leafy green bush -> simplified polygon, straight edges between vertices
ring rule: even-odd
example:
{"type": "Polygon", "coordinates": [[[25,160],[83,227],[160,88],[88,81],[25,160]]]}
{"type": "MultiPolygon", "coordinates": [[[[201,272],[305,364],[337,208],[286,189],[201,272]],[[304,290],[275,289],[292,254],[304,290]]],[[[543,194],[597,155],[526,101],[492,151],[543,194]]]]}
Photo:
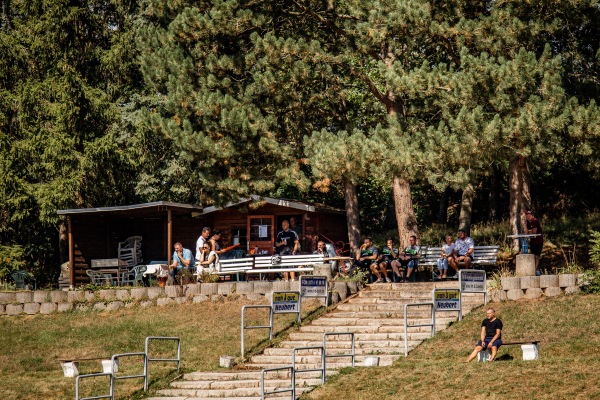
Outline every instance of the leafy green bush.
{"type": "Polygon", "coordinates": [[[22,247],[23,246],[15,245],[10,246],[0,245],[0,281],[10,281],[10,274],[15,271],[25,268],[26,264],[24,257],[24,251],[22,247]]]}
{"type": "Polygon", "coordinates": [[[583,284],[581,287],[582,290],[587,293],[600,293],[600,269],[595,269],[593,270],[588,270],[583,273],[583,284]]]}
{"type": "Polygon", "coordinates": [[[591,246],[589,252],[591,261],[598,266],[600,266],[600,232],[592,230],[590,230],[590,232],[591,240],[590,238],[591,246]]]}

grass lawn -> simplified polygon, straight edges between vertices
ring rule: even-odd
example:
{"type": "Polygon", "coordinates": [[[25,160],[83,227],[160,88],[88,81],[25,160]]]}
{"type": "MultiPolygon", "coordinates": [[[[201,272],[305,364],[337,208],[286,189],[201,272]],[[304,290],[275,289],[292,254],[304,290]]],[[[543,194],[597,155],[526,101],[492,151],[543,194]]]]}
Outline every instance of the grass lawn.
{"type": "Polygon", "coordinates": [[[464,364],[465,359],[474,347],[486,311],[482,308],[476,310],[460,322],[422,344],[406,358],[401,359],[390,367],[348,369],[325,385],[306,395],[302,399],[378,399],[547,399],[600,399],[600,387],[598,377],[600,362],[597,352],[600,347],[600,321],[596,315],[600,307],[600,295],[576,295],[533,301],[523,301],[491,304],[504,324],[503,337],[504,341],[541,340],[539,361],[523,361],[520,346],[510,346],[499,349],[500,358],[497,362],[464,364]]]}
{"type": "MultiPolygon", "coordinates": [[[[240,329],[241,307],[248,302],[231,301],[223,303],[205,303],[141,309],[135,308],[114,312],[74,312],[46,315],[7,317],[0,318],[0,336],[3,342],[0,358],[1,391],[3,399],[66,399],[75,397],[75,378],[64,378],[59,360],[65,358],[83,358],[144,351],[144,341],[147,336],[179,336],[182,340],[182,372],[219,369],[219,356],[224,355],[240,356],[240,329]]],[[[150,367],[151,387],[161,386],[177,375],[172,370],[175,364],[152,363],[150,367]]],[[[117,398],[141,397],[139,390],[143,384],[141,379],[117,381],[116,390],[117,398]]],[[[267,330],[247,330],[246,335],[246,351],[268,337],[267,330]]],[[[247,325],[267,325],[268,321],[265,311],[247,310],[247,325]]],[[[80,374],[102,372],[99,360],[80,363],[80,374]]],[[[275,331],[281,330],[293,323],[293,315],[278,315],[275,319],[275,331]]],[[[142,373],[135,358],[119,366],[120,370],[135,374],[142,373]]],[[[90,382],[82,381],[83,395],[89,396],[91,391],[98,390],[102,382],[90,382]]],[[[175,355],[175,348],[172,344],[164,349],[164,358],[175,355]]],[[[310,307],[305,307],[305,314],[317,308],[314,301],[310,307]]],[[[153,357],[162,356],[153,352],[153,357]]],[[[159,352],[158,348],[150,349],[159,352]]]]}

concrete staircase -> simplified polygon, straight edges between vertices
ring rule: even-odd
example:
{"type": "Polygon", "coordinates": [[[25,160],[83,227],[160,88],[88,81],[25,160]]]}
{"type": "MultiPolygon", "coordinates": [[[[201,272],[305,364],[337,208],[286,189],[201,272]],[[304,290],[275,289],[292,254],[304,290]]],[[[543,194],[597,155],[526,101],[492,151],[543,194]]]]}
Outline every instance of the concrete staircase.
{"type": "MultiPolygon", "coordinates": [[[[397,283],[372,284],[344,303],[338,305],[336,309],[294,332],[277,347],[267,348],[263,354],[252,356],[249,362],[230,372],[196,372],[184,375],[182,380],[171,383],[170,388],[157,391],[159,397],[152,397],[151,400],[198,400],[219,398],[240,400],[261,399],[261,369],[287,366],[292,364],[292,349],[300,347],[322,346],[323,332],[353,332],[355,336],[356,365],[361,367],[367,357],[379,357],[379,366],[390,365],[405,354],[404,339],[407,334],[409,351],[431,336],[430,327],[419,327],[409,328],[408,333],[404,333],[404,304],[430,301],[433,288],[455,288],[459,285],[455,282],[401,284],[397,283]]],[[[300,394],[321,384],[320,372],[296,372],[296,395],[300,394]]],[[[320,367],[320,351],[316,350],[297,351],[296,360],[296,369],[311,369],[320,367]]],[[[351,344],[349,335],[329,337],[327,343],[327,354],[346,354],[350,352],[351,344]]],[[[289,372],[272,372],[264,382],[267,391],[290,386],[289,372]]],[[[419,306],[409,310],[409,324],[430,323],[428,306],[419,306]]],[[[349,357],[335,357],[327,360],[327,376],[336,374],[338,369],[352,365],[349,357]]],[[[457,319],[457,312],[437,312],[436,317],[436,332],[445,329],[450,322],[457,319]]],[[[483,296],[465,294],[462,299],[464,315],[483,303],[483,296]]],[[[289,392],[268,397],[290,397],[289,392]]]]}

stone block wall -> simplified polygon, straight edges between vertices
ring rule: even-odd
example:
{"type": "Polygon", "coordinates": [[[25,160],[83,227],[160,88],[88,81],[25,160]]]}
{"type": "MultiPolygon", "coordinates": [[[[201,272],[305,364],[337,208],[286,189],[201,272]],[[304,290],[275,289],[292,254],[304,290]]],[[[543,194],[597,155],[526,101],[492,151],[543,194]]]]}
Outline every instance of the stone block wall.
{"type": "Polygon", "coordinates": [[[562,274],[558,275],[527,276],[507,277],[501,277],[501,289],[488,289],[488,295],[491,301],[500,302],[510,300],[518,300],[522,298],[531,299],[539,298],[543,296],[552,297],[564,294],[575,294],[580,292],[581,276],[576,274],[562,274]]]}
{"type": "MultiPolygon", "coordinates": [[[[179,286],[155,287],[146,288],[142,287],[116,289],[112,288],[99,290],[95,292],[79,290],[63,291],[38,291],[0,292],[0,316],[44,314],[77,310],[86,310],[111,311],[138,306],[144,308],[155,306],[167,306],[173,304],[231,301],[241,299],[251,302],[268,300],[268,296],[272,291],[299,290],[299,282],[278,282],[252,281],[244,282],[202,283],[179,286]]],[[[342,301],[348,296],[357,292],[361,287],[354,282],[331,282],[330,287],[330,304],[342,301]]]]}

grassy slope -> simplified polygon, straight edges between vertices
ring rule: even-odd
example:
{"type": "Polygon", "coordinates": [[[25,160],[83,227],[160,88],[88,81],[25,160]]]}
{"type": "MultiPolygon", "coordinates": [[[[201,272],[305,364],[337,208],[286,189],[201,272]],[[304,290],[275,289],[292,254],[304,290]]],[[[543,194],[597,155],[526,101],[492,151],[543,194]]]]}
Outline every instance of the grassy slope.
{"type": "Polygon", "coordinates": [[[597,382],[600,362],[596,353],[600,346],[600,322],[596,315],[600,305],[600,295],[580,295],[533,301],[524,301],[493,304],[504,324],[503,336],[505,341],[517,341],[521,339],[541,340],[539,361],[523,361],[520,346],[512,346],[501,348],[498,362],[464,364],[465,359],[474,346],[484,314],[483,309],[476,310],[460,322],[420,346],[405,359],[401,359],[391,367],[363,368],[344,374],[302,398],[309,399],[416,399],[423,398],[456,399],[581,399],[600,398],[600,386],[597,382]]]}
{"type": "MultiPolygon", "coordinates": [[[[105,356],[119,353],[144,352],[144,341],[146,336],[179,336],[182,340],[182,367],[184,371],[213,370],[219,368],[219,355],[239,355],[241,306],[248,303],[235,302],[209,303],[124,310],[116,312],[76,312],[48,315],[0,317],[0,336],[2,340],[2,350],[0,354],[0,391],[4,399],[62,399],[75,397],[75,378],[64,378],[58,359],[65,358],[79,358],[105,356]]],[[[117,382],[117,398],[128,398],[143,385],[140,380],[127,380],[117,382]]],[[[264,330],[251,330],[246,332],[246,350],[265,338],[268,333],[264,330]]],[[[174,364],[152,364],[150,371],[152,380],[166,375],[174,364]]],[[[248,310],[247,315],[247,325],[265,325],[269,319],[261,317],[260,311],[248,310]]],[[[80,363],[80,373],[100,372],[101,368],[99,361],[80,363]]],[[[276,317],[275,324],[276,331],[291,323],[293,315],[284,315],[276,317]]],[[[163,356],[172,358],[173,352],[163,356]]],[[[153,352],[154,358],[161,355],[153,352]]],[[[129,367],[123,365],[122,371],[129,367]]],[[[308,312],[313,306],[303,311],[308,312]]],[[[128,370],[133,373],[140,371],[128,370]]]]}

